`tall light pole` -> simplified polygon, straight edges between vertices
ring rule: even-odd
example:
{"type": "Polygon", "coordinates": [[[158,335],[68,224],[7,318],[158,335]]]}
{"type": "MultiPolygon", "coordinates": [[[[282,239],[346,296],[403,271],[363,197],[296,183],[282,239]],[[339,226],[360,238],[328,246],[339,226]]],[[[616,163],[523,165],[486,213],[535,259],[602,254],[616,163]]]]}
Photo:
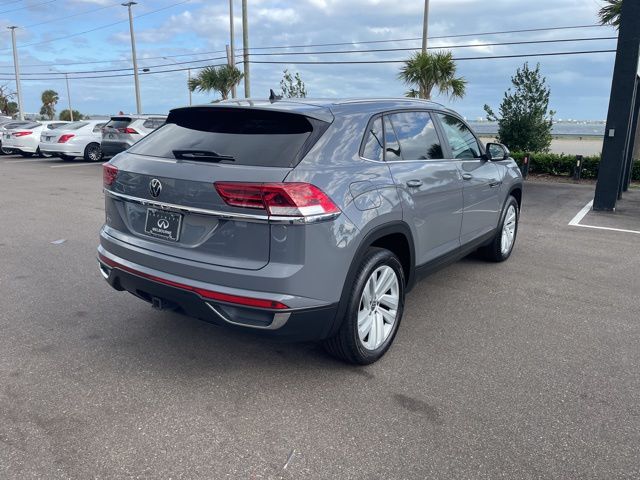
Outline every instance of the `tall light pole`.
{"type": "MultiPolygon", "coordinates": [[[[187,86],[188,88],[189,102],[190,107],[192,104],[192,94],[191,90],[189,86],[191,78],[191,68],[187,68],[188,75],[188,79],[187,86]]],[[[167,57],[162,57],[162,59],[169,61],[177,65],[181,65],[177,62],[167,57]]]]}
{"type": "Polygon", "coordinates": [[[68,73],[65,72],[65,78],[67,91],[68,105],[70,117],[70,121],[72,122],[74,121],[71,100],[69,84],[68,73]]]}
{"type": "Polygon", "coordinates": [[[7,28],[11,30],[13,51],[14,66],[15,74],[17,95],[18,111],[18,116],[19,120],[24,120],[24,117],[22,101],[22,94],[20,78],[19,63],[16,45],[15,29],[19,27],[15,26],[10,26],[7,28]]]}
{"type": "MultiPolygon", "coordinates": [[[[234,26],[234,21],[233,4],[234,0],[229,0],[229,6],[230,28],[230,57],[229,61],[231,65],[235,67],[235,61],[234,26]]],[[[236,85],[234,84],[231,91],[232,94],[232,98],[236,98],[236,85]]]]}
{"type": "Polygon", "coordinates": [[[427,53],[427,45],[428,27],[429,5],[429,0],[425,0],[423,20],[423,25],[422,48],[422,53],[427,53]]]}
{"type": "Polygon", "coordinates": [[[249,54],[249,42],[248,21],[247,0],[242,0],[242,16],[243,38],[243,51],[244,73],[244,82],[245,98],[250,98],[250,77],[249,54]]]}
{"type": "MultiPolygon", "coordinates": [[[[68,73],[66,72],[64,73],[66,84],[67,96],[68,102],[68,106],[70,118],[70,121],[72,122],[74,121],[73,117],[73,113],[71,101],[70,90],[69,84],[68,73]]],[[[53,68],[49,68],[49,72],[50,71],[58,73],[53,68]]]]}
{"type": "Polygon", "coordinates": [[[137,2],[131,1],[130,2],[122,3],[122,5],[128,8],[129,21],[130,27],[130,31],[134,76],[137,114],[141,114],[142,112],[140,93],[139,78],[138,71],[136,51],[134,30],[133,23],[133,19],[131,7],[137,4],[137,2]]]}

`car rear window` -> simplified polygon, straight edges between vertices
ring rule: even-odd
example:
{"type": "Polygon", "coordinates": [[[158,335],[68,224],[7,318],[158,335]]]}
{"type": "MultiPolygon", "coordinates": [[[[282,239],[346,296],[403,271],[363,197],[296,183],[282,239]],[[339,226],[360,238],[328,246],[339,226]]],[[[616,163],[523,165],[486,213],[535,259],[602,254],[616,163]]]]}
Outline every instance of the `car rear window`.
{"type": "Polygon", "coordinates": [[[156,130],[129,149],[131,153],[167,158],[179,158],[193,160],[255,166],[282,167],[292,167],[296,165],[326,129],[329,123],[294,113],[255,109],[196,107],[175,110],[170,113],[165,125],[156,130]]]}
{"type": "Polygon", "coordinates": [[[67,124],[62,127],[66,130],[76,130],[88,125],[88,122],[72,122],[74,123],[67,124]]]}
{"type": "Polygon", "coordinates": [[[129,118],[119,118],[117,119],[112,119],[106,124],[106,128],[111,128],[116,129],[125,128],[130,125],[130,124],[132,120],[129,118]]]}

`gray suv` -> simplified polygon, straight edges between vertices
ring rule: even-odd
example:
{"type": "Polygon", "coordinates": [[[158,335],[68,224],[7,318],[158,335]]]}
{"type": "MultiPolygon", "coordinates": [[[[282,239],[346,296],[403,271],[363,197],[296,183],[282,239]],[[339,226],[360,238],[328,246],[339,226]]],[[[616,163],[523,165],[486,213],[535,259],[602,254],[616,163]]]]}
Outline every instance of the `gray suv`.
{"type": "Polygon", "coordinates": [[[103,155],[109,157],[117,154],[127,149],[139,140],[164,124],[167,116],[159,115],[119,115],[111,117],[102,130],[102,135],[101,148],[103,155]]]}
{"type": "Polygon", "coordinates": [[[127,291],[161,309],[173,309],[211,322],[296,340],[322,340],[331,354],[353,363],[368,364],[380,358],[391,345],[402,318],[405,295],[420,276],[477,250],[493,262],[509,258],[516,238],[522,194],[522,177],[507,148],[497,143],[484,147],[458,114],[436,103],[406,99],[329,101],[232,101],[172,110],[164,125],[104,165],[106,221],[101,231],[98,252],[100,272],[114,289],[127,291]]]}

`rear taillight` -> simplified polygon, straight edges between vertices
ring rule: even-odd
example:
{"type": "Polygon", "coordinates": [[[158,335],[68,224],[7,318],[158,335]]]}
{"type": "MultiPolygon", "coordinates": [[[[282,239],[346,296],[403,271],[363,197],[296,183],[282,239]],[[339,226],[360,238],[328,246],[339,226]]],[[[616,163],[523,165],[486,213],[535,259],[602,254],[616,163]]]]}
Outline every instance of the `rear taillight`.
{"type": "Polygon", "coordinates": [[[117,176],[118,172],[118,168],[108,163],[103,163],[103,183],[104,187],[111,186],[114,182],[117,176]]]}
{"type": "Polygon", "coordinates": [[[339,209],[335,204],[324,192],[314,185],[306,183],[252,183],[230,182],[215,182],[215,187],[218,193],[225,202],[231,206],[266,210],[270,215],[279,216],[308,216],[339,213],[339,209]]]}
{"type": "Polygon", "coordinates": [[[128,127],[124,127],[126,128],[120,128],[116,129],[121,133],[132,134],[138,134],[138,133],[135,129],[128,127]]]}
{"type": "Polygon", "coordinates": [[[65,135],[61,135],[57,142],[58,143],[65,143],[76,135],[72,134],[63,134],[65,135]]]}
{"type": "Polygon", "coordinates": [[[20,137],[30,135],[34,132],[31,131],[17,131],[19,132],[14,132],[11,134],[15,137],[20,137]]]}

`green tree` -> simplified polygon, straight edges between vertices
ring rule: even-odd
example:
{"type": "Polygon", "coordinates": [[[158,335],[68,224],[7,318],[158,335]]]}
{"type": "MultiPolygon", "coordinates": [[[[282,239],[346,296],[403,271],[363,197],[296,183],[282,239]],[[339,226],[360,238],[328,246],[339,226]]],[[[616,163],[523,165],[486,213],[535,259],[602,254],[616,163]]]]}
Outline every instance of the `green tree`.
{"type": "MultiPolygon", "coordinates": [[[[69,113],[69,109],[65,109],[60,112],[59,117],[60,121],[70,121],[71,117],[69,113]]],[[[73,112],[73,120],[76,121],[82,120],[86,118],[85,116],[78,111],[74,109],[73,112]]]]}
{"type": "Polygon", "coordinates": [[[13,101],[8,101],[10,102],[7,102],[5,107],[3,111],[4,114],[10,116],[16,115],[18,112],[18,106],[17,102],[13,101]]]}
{"type": "Polygon", "coordinates": [[[10,116],[17,113],[17,106],[16,102],[11,101],[15,96],[15,92],[12,92],[9,88],[8,84],[3,84],[5,85],[0,85],[0,113],[4,115],[8,115],[10,116]]]}
{"type": "Polygon", "coordinates": [[[548,151],[552,138],[551,130],[553,123],[554,111],[548,109],[549,104],[550,90],[540,72],[540,67],[538,63],[535,69],[531,70],[526,62],[522,68],[518,68],[512,79],[513,89],[509,88],[505,94],[499,109],[500,117],[498,117],[488,105],[484,106],[488,121],[498,121],[498,141],[506,145],[512,150],[536,152],[548,151]]]}
{"type": "Polygon", "coordinates": [[[622,6],[622,0],[605,0],[605,5],[599,10],[598,15],[600,18],[600,23],[603,25],[612,25],[618,30],[620,26],[620,21],[622,6]]]}
{"type": "Polygon", "coordinates": [[[42,106],[40,110],[40,114],[44,116],[49,120],[53,120],[55,117],[55,107],[59,99],[58,93],[53,90],[48,89],[43,92],[41,96],[42,106]]]}
{"type": "Polygon", "coordinates": [[[465,94],[467,81],[461,77],[456,77],[456,65],[451,52],[440,51],[433,53],[415,52],[410,59],[406,60],[398,76],[405,84],[411,88],[405,95],[409,97],[431,99],[432,89],[436,88],[440,94],[447,94],[451,99],[462,98],[465,94]]]}
{"type": "Polygon", "coordinates": [[[307,95],[306,85],[302,80],[299,73],[297,71],[293,76],[286,68],[283,72],[283,76],[280,82],[280,86],[282,91],[282,96],[289,98],[305,98],[307,95]]]}
{"type": "Polygon", "coordinates": [[[227,100],[233,87],[238,85],[244,76],[242,72],[234,66],[228,65],[218,67],[208,66],[204,68],[194,77],[189,80],[188,86],[191,91],[197,91],[208,92],[212,90],[219,92],[223,100],[227,100]]]}

